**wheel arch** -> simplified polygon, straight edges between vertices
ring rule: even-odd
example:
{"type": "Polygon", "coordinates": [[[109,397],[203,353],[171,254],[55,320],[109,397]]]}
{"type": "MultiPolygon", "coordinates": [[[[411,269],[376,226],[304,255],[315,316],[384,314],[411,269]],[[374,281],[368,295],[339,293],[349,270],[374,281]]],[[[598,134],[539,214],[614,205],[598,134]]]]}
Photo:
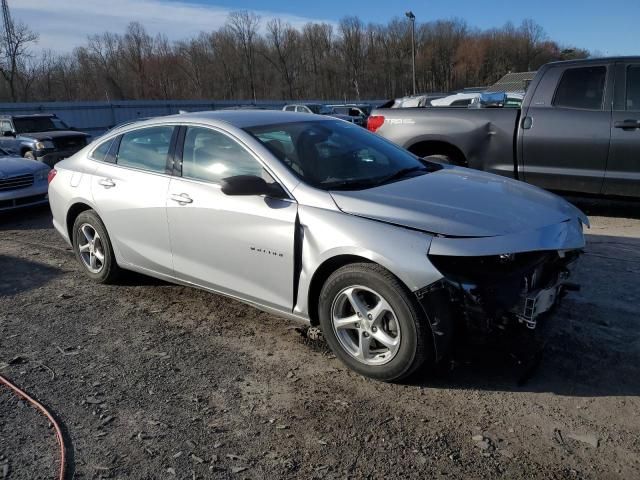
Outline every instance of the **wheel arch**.
{"type": "Polygon", "coordinates": [[[94,210],[93,207],[88,204],[81,201],[78,201],[72,205],[68,210],[66,215],[65,224],[66,229],[69,236],[70,241],[73,241],[73,226],[76,219],[82,212],[89,210],[94,210]]]}
{"type": "Polygon", "coordinates": [[[432,155],[447,155],[455,165],[462,166],[468,166],[468,160],[466,156],[460,148],[449,142],[442,140],[421,140],[406,148],[411,152],[421,157],[432,155]]]}
{"type": "Polygon", "coordinates": [[[323,286],[332,273],[344,266],[355,263],[376,263],[370,259],[359,255],[351,254],[340,254],[327,259],[316,269],[312,277],[309,287],[307,302],[308,313],[311,325],[315,326],[319,325],[318,299],[323,286]]]}

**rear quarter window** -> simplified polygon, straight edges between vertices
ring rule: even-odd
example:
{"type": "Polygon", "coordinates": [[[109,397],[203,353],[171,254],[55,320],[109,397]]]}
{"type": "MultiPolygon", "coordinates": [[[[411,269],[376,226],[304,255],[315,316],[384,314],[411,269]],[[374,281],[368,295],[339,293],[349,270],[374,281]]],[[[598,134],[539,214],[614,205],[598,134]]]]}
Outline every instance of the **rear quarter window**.
{"type": "Polygon", "coordinates": [[[110,139],[99,144],[91,153],[90,156],[91,159],[99,161],[106,161],[107,155],[112,144],[115,139],[110,139]]]}

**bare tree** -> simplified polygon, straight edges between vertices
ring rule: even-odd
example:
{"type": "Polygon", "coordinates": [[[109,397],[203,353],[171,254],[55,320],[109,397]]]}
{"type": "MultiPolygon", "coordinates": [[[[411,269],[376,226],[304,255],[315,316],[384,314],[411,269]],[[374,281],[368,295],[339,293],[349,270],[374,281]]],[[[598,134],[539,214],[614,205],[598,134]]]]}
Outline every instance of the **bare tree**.
{"type": "Polygon", "coordinates": [[[12,101],[17,101],[17,80],[26,61],[30,56],[29,48],[31,44],[37,42],[39,35],[32,31],[23,23],[13,24],[13,28],[4,32],[1,41],[0,73],[9,86],[10,96],[12,101]]]}
{"type": "Polygon", "coordinates": [[[364,26],[358,17],[346,17],[339,22],[339,29],[341,36],[341,41],[340,45],[349,79],[353,87],[357,99],[361,99],[360,84],[360,78],[364,63],[364,41],[363,36],[364,26]]]}
{"type": "MultiPolygon", "coordinates": [[[[0,39],[0,100],[184,99],[190,98],[231,99],[262,99],[303,98],[311,100],[383,99],[407,94],[412,90],[410,34],[405,18],[394,18],[385,24],[365,25],[356,17],[344,18],[335,30],[331,24],[309,23],[298,29],[279,19],[269,21],[261,34],[259,17],[248,12],[235,12],[229,16],[227,24],[217,31],[203,32],[190,39],[174,43],[162,35],[151,37],[140,24],[131,23],[123,34],[108,32],[92,36],[70,54],[59,56],[46,51],[31,56],[29,47],[38,37],[23,26],[17,27],[15,37],[0,39]]],[[[418,86],[421,91],[446,91],[468,86],[483,86],[492,84],[509,71],[532,70],[549,61],[589,56],[589,51],[562,46],[548,38],[541,27],[529,19],[518,26],[508,23],[499,28],[484,30],[469,28],[464,21],[454,19],[417,24],[416,67],[418,86]]]]}
{"type": "Polygon", "coordinates": [[[250,84],[251,98],[256,102],[256,91],[254,73],[256,37],[258,34],[258,29],[260,22],[260,17],[254,13],[246,10],[233,12],[229,15],[228,22],[228,26],[235,35],[241,46],[244,56],[250,84]]]}
{"type": "MultiPolygon", "coordinates": [[[[279,72],[286,84],[289,99],[294,99],[294,56],[299,48],[299,33],[289,24],[284,22],[280,19],[276,18],[267,23],[267,45],[272,48],[267,49],[275,54],[276,60],[274,61],[268,53],[265,56],[279,72]]],[[[283,92],[283,98],[285,97],[283,92]]]]}

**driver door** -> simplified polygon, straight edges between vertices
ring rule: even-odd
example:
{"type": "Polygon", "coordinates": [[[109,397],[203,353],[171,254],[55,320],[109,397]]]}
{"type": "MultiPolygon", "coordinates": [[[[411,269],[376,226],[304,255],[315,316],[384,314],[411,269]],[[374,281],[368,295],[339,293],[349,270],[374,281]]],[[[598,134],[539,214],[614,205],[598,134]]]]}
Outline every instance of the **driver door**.
{"type": "Polygon", "coordinates": [[[221,191],[221,179],[237,175],[258,175],[270,182],[274,181],[256,157],[236,140],[221,131],[206,127],[188,126],[183,130],[176,154],[180,173],[172,178],[169,187],[167,208],[175,276],[188,282],[271,307],[293,309],[294,235],[298,204],[290,199],[276,199],[263,196],[228,196],[221,191]]]}

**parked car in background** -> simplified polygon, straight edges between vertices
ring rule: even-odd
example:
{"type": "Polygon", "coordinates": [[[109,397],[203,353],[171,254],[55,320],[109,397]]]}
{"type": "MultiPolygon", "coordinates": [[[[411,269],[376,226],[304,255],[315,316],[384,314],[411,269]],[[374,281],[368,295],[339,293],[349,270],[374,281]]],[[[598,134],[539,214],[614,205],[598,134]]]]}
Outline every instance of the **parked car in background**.
{"type": "Polygon", "coordinates": [[[11,154],[18,155],[27,158],[41,161],[51,167],[61,159],[69,157],[84,147],[90,140],[90,135],[73,130],[54,114],[34,114],[32,115],[0,115],[0,147],[11,154]]]}
{"type": "Polygon", "coordinates": [[[321,104],[290,104],[284,106],[282,110],[287,112],[310,113],[320,115],[326,115],[353,123],[356,123],[353,117],[347,114],[340,113],[330,106],[321,104]]]}
{"type": "Polygon", "coordinates": [[[0,148],[0,212],[26,207],[46,204],[48,200],[48,188],[47,179],[50,168],[45,164],[32,159],[27,159],[12,155],[0,148]]]}
{"type": "Polygon", "coordinates": [[[612,57],[549,63],[540,69],[526,91],[521,108],[470,108],[376,109],[369,118],[367,128],[423,157],[436,156],[451,163],[516,178],[550,190],[583,194],[640,197],[640,61],[640,57],[612,57]]]}
{"type": "Polygon", "coordinates": [[[431,105],[431,101],[448,96],[444,93],[431,93],[427,94],[423,94],[413,95],[392,99],[379,106],[378,108],[407,108],[426,107],[431,105]]]}
{"type": "Polygon", "coordinates": [[[459,93],[431,100],[429,102],[431,106],[437,107],[441,107],[445,106],[450,107],[466,107],[470,105],[474,99],[478,99],[480,97],[480,93],[472,92],[474,93],[459,93]]]}
{"type": "Polygon", "coordinates": [[[335,112],[340,114],[349,116],[353,122],[361,126],[366,126],[366,120],[371,110],[371,106],[358,105],[346,104],[344,105],[329,105],[335,112]]]}
{"type": "Polygon", "coordinates": [[[583,224],[589,224],[584,214],[563,199],[535,187],[503,177],[427,161],[362,128],[330,117],[277,111],[217,111],[163,117],[122,127],[57,165],[51,176],[49,192],[54,227],[71,246],[86,276],[97,282],[113,282],[122,268],[228,295],[276,314],[320,326],[329,346],[344,363],[363,375],[386,381],[402,379],[423,365],[444,358],[457,330],[485,336],[508,330],[534,329],[541,315],[553,308],[568,287],[568,267],[584,247],[583,224]]]}

